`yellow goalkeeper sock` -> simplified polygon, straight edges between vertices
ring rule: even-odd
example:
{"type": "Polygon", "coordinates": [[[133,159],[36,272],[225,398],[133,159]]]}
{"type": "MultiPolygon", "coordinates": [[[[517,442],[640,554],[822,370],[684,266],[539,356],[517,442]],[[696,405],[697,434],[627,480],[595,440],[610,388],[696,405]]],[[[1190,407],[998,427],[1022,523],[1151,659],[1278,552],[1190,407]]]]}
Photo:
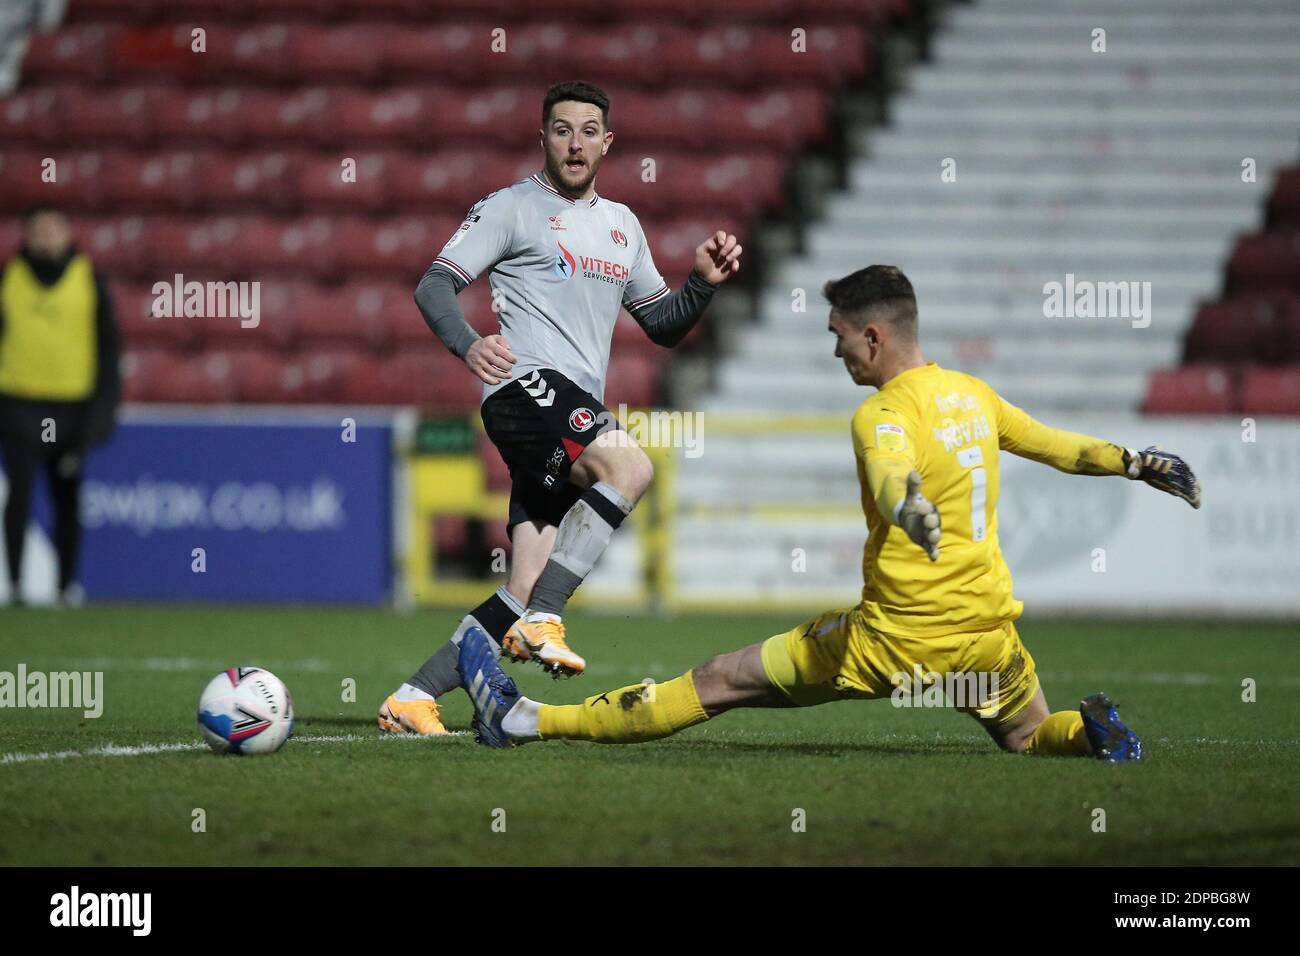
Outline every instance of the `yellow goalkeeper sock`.
{"type": "Polygon", "coordinates": [[[1092,752],[1085,733],[1083,718],[1079,711],[1063,711],[1053,713],[1043,720],[1031,736],[1025,752],[1032,754],[1067,756],[1087,756],[1092,752]]]}
{"type": "Polygon", "coordinates": [[[604,743],[637,743],[666,737],[708,719],[694,686],[692,675],[688,673],[662,684],[634,684],[589,698],[580,705],[542,705],[538,717],[538,733],[542,739],[588,740],[604,743]]]}

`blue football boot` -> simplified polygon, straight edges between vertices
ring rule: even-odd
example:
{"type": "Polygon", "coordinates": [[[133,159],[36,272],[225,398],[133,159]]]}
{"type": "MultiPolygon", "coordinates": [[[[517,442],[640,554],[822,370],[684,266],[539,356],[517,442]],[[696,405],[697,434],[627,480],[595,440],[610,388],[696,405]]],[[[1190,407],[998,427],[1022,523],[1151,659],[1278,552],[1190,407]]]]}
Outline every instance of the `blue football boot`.
{"type": "Polygon", "coordinates": [[[514,747],[515,743],[503,730],[502,721],[522,695],[514,682],[498,664],[498,648],[481,628],[470,626],[461,640],[458,667],[463,685],[471,697],[475,710],[472,726],[477,743],[498,748],[514,747]]]}
{"type": "Polygon", "coordinates": [[[1111,762],[1123,762],[1140,760],[1143,753],[1141,739],[1122,722],[1111,699],[1104,692],[1088,695],[1081,703],[1080,712],[1084,721],[1084,728],[1095,758],[1111,762]]]}

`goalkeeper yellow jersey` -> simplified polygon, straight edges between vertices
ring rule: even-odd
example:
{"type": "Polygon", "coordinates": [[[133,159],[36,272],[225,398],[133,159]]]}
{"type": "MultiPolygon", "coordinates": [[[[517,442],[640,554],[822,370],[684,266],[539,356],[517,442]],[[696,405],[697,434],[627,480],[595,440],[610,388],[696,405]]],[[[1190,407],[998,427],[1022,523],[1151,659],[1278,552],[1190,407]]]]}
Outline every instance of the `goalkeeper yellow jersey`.
{"type": "Polygon", "coordinates": [[[1124,475],[1122,448],[1100,439],[1050,428],[1004,400],[983,380],[930,363],[898,374],[862,403],[852,419],[852,435],[868,533],[863,560],[863,607],[869,625],[888,634],[923,636],[986,630],[1019,617],[1024,605],[1013,597],[1011,576],[998,543],[999,451],[1003,449],[1073,474],[1124,475]],[[915,468],[922,476],[921,493],[936,505],[942,521],[938,560],[933,562],[897,523],[908,472],[915,468]]]}

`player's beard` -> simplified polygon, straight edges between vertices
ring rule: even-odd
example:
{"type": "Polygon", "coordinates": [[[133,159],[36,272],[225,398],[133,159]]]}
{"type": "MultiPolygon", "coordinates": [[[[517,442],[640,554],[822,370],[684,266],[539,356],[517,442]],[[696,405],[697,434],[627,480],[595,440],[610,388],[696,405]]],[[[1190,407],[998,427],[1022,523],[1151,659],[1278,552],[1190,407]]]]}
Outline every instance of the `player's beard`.
{"type": "Polygon", "coordinates": [[[569,157],[567,155],[557,162],[548,155],[546,163],[546,172],[551,181],[572,198],[581,197],[593,183],[601,160],[584,157],[586,164],[580,179],[573,180],[565,164],[569,157]]]}

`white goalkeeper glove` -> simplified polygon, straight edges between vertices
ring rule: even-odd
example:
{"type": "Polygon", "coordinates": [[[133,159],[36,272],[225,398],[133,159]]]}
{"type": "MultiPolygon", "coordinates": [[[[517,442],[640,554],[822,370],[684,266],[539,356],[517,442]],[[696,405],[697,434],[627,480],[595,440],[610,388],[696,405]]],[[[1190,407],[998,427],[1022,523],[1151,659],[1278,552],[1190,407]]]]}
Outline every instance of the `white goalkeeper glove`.
{"type": "Polygon", "coordinates": [[[939,513],[934,505],[920,493],[922,478],[917,470],[912,470],[907,477],[906,495],[898,508],[897,523],[914,542],[925,550],[931,561],[936,561],[939,555],[938,544],[941,534],[939,513]]]}
{"type": "Polygon", "coordinates": [[[1199,509],[1201,504],[1201,489],[1199,481],[1185,461],[1177,456],[1161,450],[1155,445],[1140,452],[1130,449],[1124,449],[1124,461],[1127,477],[1134,480],[1141,480],[1158,489],[1187,501],[1195,509],[1199,509]]]}

